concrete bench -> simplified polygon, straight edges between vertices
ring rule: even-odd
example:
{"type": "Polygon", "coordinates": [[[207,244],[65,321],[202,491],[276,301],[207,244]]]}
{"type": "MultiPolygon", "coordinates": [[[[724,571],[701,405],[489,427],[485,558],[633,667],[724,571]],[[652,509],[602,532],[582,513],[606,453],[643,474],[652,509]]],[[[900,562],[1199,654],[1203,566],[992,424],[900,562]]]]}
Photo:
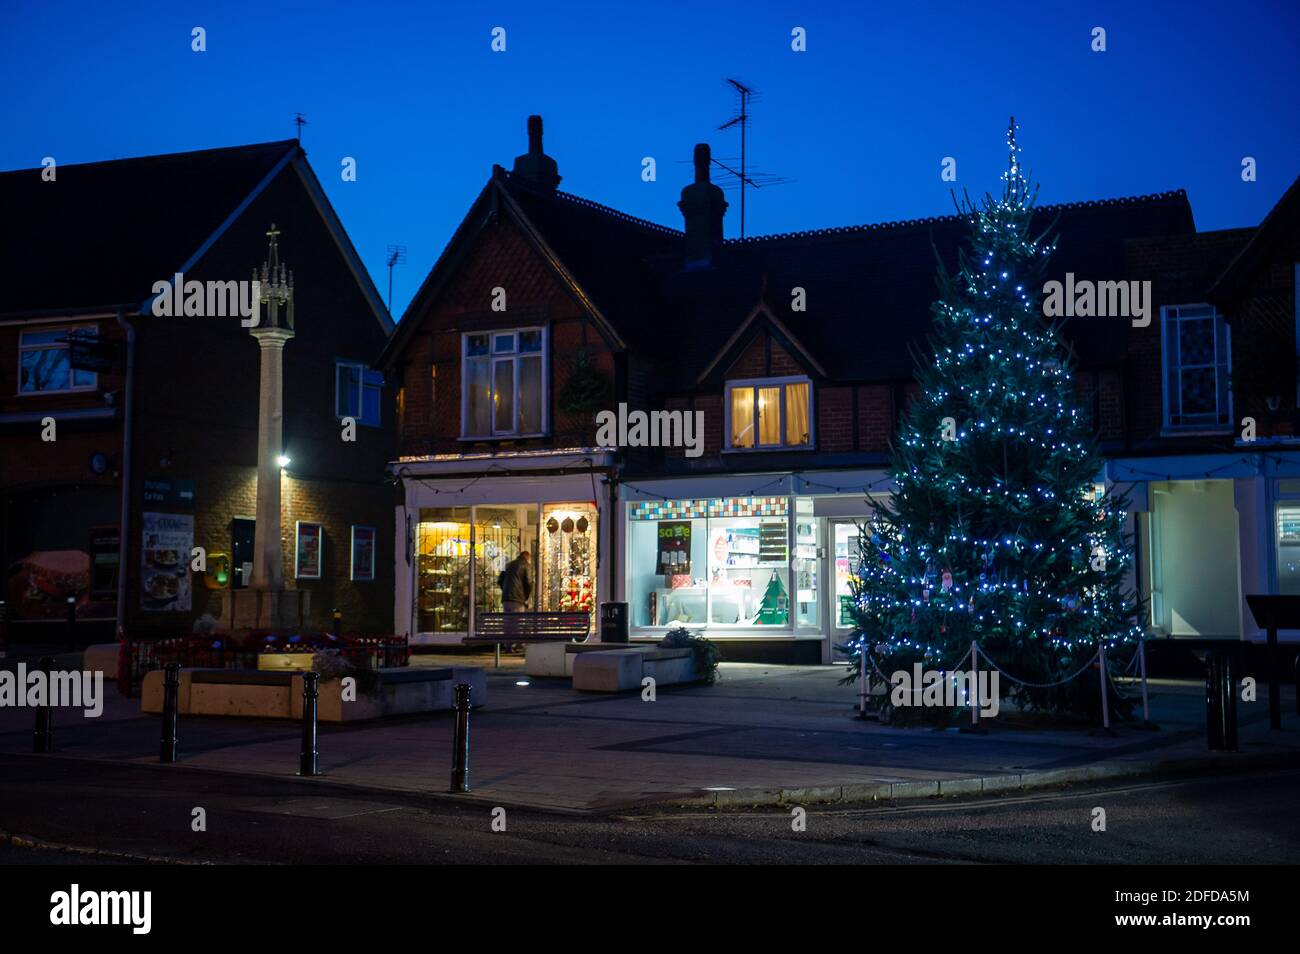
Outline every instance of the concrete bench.
{"type": "MultiPolygon", "coordinates": [[[[451,710],[454,705],[454,686],[462,682],[471,685],[471,704],[477,708],[487,703],[486,678],[481,668],[456,666],[440,668],[404,667],[380,670],[379,690],[371,696],[358,689],[355,701],[344,701],[341,680],[330,680],[319,684],[318,720],[324,722],[348,722],[407,714],[451,710]]],[[[301,719],[302,712],[303,675],[298,672],[214,669],[182,669],[179,676],[178,711],[184,715],[211,715],[301,719]]],[[[146,674],[142,683],[141,708],[144,713],[162,713],[164,671],[156,670],[146,674]]]]}
{"type": "Polygon", "coordinates": [[[551,643],[527,643],[525,650],[525,670],[528,675],[543,677],[573,677],[574,660],[581,654],[595,652],[646,652],[657,647],[652,644],[608,643],[551,643]]]}
{"type": "Polygon", "coordinates": [[[589,692],[621,692],[641,689],[643,678],[654,677],[656,685],[695,682],[699,677],[695,669],[693,652],[688,648],[672,648],[646,647],[643,651],[629,652],[620,650],[584,653],[576,656],[572,668],[574,689],[589,692]]]}

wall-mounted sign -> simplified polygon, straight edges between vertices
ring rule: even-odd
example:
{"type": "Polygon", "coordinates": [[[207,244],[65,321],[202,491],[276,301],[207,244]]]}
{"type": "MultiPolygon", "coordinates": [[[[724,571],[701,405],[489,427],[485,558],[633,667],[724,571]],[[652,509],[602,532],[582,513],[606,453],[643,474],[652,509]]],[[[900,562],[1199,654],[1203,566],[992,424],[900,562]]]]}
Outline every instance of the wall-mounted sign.
{"type": "Polygon", "coordinates": [[[296,545],[295,576],[301,579],[317,579],[321,578],[323,529],[322,524],[299,521],[296,524],[296,545]]]}
{"type": "Polygon", "coordinates": [[[145,478],[143,482],[143,501],[148,506],[193,510],[195,498],[194,484],[192,480],[165,478],[145,478]]]}
{"type": "Polygon", "coordinates": [[[352,529],[351,552],[351,579],[355,581],[373,581],[375,577],[375,558],[376,532],[374,527],[353,525],[352,529]]]}
{"type": "Polygon", "coordinates": [[[141,609],[148,611],[173,611],[188,612],[191,608],[190,558],[193,546],[193,529],[194,519],[192,515],[145,512],[142,516],[143,528],[143,544],[141,554],[141,609]]]}

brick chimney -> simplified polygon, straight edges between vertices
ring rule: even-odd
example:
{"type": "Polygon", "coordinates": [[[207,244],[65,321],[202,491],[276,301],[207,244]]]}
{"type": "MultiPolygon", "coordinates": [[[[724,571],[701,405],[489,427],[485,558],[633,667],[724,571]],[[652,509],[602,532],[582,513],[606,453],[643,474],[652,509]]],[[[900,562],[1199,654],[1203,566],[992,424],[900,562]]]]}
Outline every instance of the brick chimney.
{"type": "Polygon", "coordinates": [[[529,145],[528,152],[515,158],[512,171],[513,175],[527,180],[549,191],[555,191],[561,179],[556,161],[543,152],[543,126],[542,117],[538,115],[530,115],[527,121],[529,145]]]}
{"type": "Polygon", "coordinates": [[[723,241],[723,216],[728,206],[721,189],[710,181],[711,154],[709,144],[701,143],[694,147],[695,181],[682,190],[678,207],[682,212],[685,223],[685,257],[687,267],[702,267],[711,264],[723,241]]]}

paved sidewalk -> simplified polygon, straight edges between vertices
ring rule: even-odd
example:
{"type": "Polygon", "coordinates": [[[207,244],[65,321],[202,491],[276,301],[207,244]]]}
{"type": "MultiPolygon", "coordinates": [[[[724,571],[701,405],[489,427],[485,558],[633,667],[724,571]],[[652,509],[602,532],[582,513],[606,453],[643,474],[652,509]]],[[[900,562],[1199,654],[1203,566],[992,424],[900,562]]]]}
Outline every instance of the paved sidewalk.
{"type": "MultiPolygon", "coordinates": [[[[1115,738],[1079,730],[1035,730],[994,727],[986,736],[925,728],[892,728],[854,719],[855,689],[839,685],[842,668],[724,664],[718,685],[662,688],[655,703],[642,702],[637,694],[614,696],[575,693],[565,680],[530,679],[517,670],[493,673],[489,662],[489,705],[472,713],[471,798],[500,804],[597,811],[651,803],[715,804],[915,797],[933,794],[963,794],[1114,775],[1300,761],[1300,725],[1291,688],[1284,689],[1284,730],[1268,732],[1266,690],[1257,703],[1240,703],[1241,754],[1218,754],[1205,751],[1203,687],[1195,684],[1152,683],[1152,717],[1160,731],[1120,725],[1115,738]]],[[[363,724],[321,726],[319,749],[324,785],[332,782],[428,793],[445,793],[450,774],[452,715],[443,713],[363,724]]],[[[298,769],[299,733],[297,723],[225,718],[181,717],[180,757],[189,766],[230,772],[290,776],[298,769]]],[[[123,700],[109,682],[104,715],[85,720],[77,710],[56,712],[56,756],[157,764],[159,720],[138,714],[138,700],[123,700]]],[[[0,753],[31,752],[32,710],[0,709],[0,753]]]]}

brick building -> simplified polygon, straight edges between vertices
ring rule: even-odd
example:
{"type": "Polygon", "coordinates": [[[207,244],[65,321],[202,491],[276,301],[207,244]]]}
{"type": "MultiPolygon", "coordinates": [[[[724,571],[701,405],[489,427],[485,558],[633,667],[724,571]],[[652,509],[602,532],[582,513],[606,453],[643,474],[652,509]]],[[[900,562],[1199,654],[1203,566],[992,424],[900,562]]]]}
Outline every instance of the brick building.
{"type": "MultiPolygon", "coordinates": [[[[695,181],[681,191],[681,229],[654,224],[558,190],[559,166],[542,151],[540,119],[530,120],[530,147],[509,172],[497,166],[405,315],[383,361],[401,385],[398,474],[405,490],[398,516],[395,626],[418,641],[457,641],[473,628],[474,612],[496,609],[498,568],[522,548],[553,569],[537,608],[570,606],[577,570],[589,580],[590,601],[628,601],[633,638],[658,636],[672,623],[703,627],[729,657],[824,661],[850,626],[842,609],[868,496],[886,492],[890,441],[914,386],[915,353],[925,347],[935,286],[935,253],[953,271],[968,225],[957,216],[730,240],[722,238],[727,202],[710,177],[708,147],[697,147],[695,181]],[[702,414],[702,448],[600,447],[596,412],[619,407],[702,414]],[[564,527],[579,512],[588,518],[585,542],[564,527]],[[578,542],[597,555],[588,564],[570,558],[578,542]]],[[[1277,494],[1296,493],[1294,538],[1300,541],[1300,483],[1281,479],[1296,466],[1286,446],[1295,408],[1294,186],[1261,228],[1199,234],[1184,192],[1041,207],[1035,224],[1060,235],[1047,279],[1152,280],[1156,306],[1149,326],[1135,327],[1126,319],[1075,319],[1065,328],[1081,400],[1091,413],[1109,464],[1096,481],[1130,491],[1141,566],[1132,583],[1152,599],[1153,632],[1241,636],[1250,630],[1239,593],[1290,586],[1272,531],[1277,494]],[[1248,327],[1264,354],[1280,355],[1286,385],[1258,384],[1250,407],[1273,449],[1266,457],[1242,452],[1231,387],[1247,387],[1245,369],[1230,363],[1230,332],[1248,327]],[[1202,484],[1190,511],[1170,481],[1202,484]],[[1211,515],[1200,541],[1195,508],[1208,501],[1211,515]]]]}
{"type": "Polygon", "coordinates": [[[39,641],[74,599],[82,643],[112,639],[119,625],[134,634],[186,634],[201,614],[221,614],[221,588],[246,586],[255,529],[259,406],[259,346],[238,317],[154,315],[155,284],[182,272],[186,282],[249,280],[268,257],[268,231],[277,230],[278,253],[294,274],[295,333],[283,348],[283,457],[281,512],[284,580],[307,598],[306,628],[326,628],[334,606],[342,609],[345,631],[387,632],[391,621],[392,488],[384,484],[384,465],[393,453],[393,391],[372,368],[393,329],[390,317],[297,142],[283,142],[88,164],[0,173],[6,279],[0,298],[0,536],[12,640],[39,641]],[[188,570],[194,546],[207,552],[208,573],[188,570]],[[356,420],[355,441],[343,441],[341,417],[356,420]]]}

